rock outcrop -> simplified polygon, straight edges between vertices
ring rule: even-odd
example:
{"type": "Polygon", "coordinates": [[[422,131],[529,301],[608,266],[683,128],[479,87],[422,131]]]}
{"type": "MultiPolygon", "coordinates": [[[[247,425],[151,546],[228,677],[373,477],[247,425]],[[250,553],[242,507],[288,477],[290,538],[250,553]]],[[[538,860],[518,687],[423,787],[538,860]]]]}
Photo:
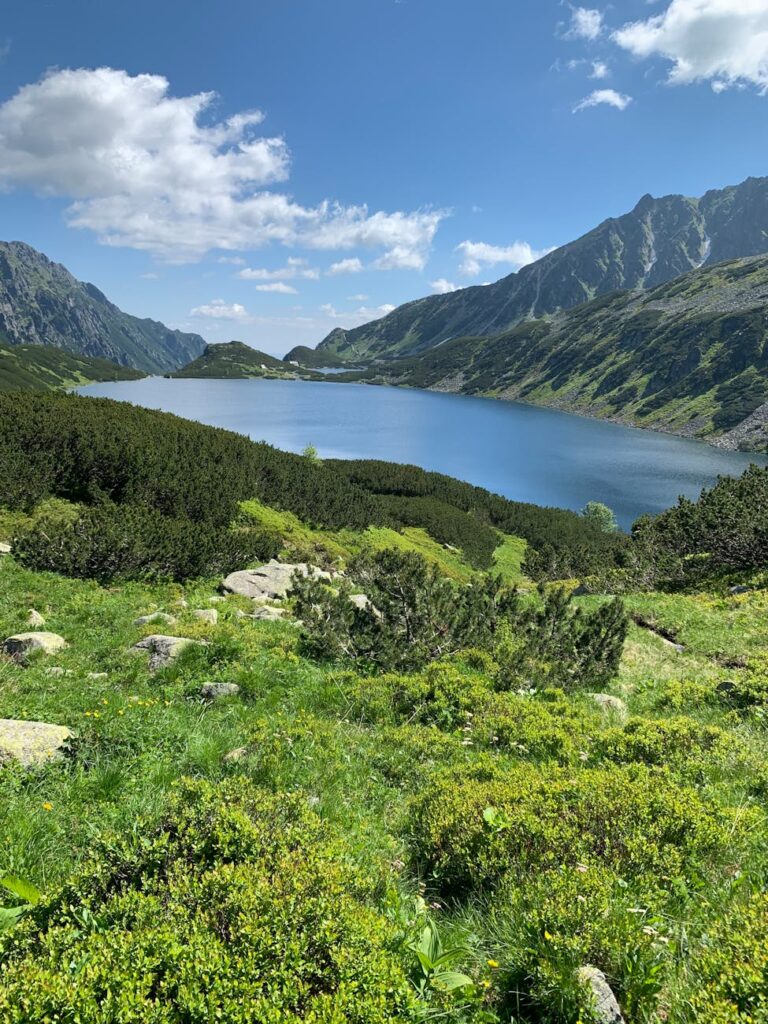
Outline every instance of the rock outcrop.
{"type": "Polygon", "coordinates": [[[183,650],[192,645],[201,645],[201,642],[189,638],[160,635],[150,635],[134,645],[133,650],[149,652],[149,671],[155,671],[171,663],[183,650]]]}
{"type": "Polygon", "coordinates": [[[290,593],[294,573],[315,578],[330,580],[332,575],[306,563],[291,564],[272,560],[266,564],[255,569],[238,571],[231,574],[222,582],[222,589],[227,593],[232,593],[252,599],[283,599],[290,593]]]}
{"type": "Polygon", "coordinates": [[[33,631],[13,635],[7,638],[2,645],[3,652],[21,663],[25,662],[30,655],[38,650],[46,654],[56,654],[68,646],[64,638],[55,633],[42,631],[33,631]]]}
{"type": "Polygon", "coordinates": [[[39,766],[63,756],[74,734],[67,727],[35,721],[29,721],[2,719],[0,723],[0,764],[16,761],[24,767],[39,766]]]}

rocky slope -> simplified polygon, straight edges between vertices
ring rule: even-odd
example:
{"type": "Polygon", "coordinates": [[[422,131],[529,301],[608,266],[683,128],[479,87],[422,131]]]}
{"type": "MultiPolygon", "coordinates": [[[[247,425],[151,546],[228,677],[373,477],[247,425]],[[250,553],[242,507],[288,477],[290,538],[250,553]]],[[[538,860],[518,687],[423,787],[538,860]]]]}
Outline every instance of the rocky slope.
{"type": "Polygon", "coordinates": [[[648,291],[614,293],[553,317],[527,321],[493,337],[457,338],[419,356],[384,362],[365,373],[344,377],[383,380],[397,384],[523,400],[716,441],[721,446],[760,450],[768,443],[768,255],[703,267],[648,291]]]}
{"type": "Polygon", "coordinates": [[[112,303],[93,285],[78,281],[62,265],[54,263],[41,253],[22,242],[0,243],[0,344],[12,346],[25,344],[54,346],[65,351],[108,360],[119,364],[154,373],[175,369],[203,352],[205,343],[200,336],[169,329],[164,324],[148,319],[140,319],[125,313],[112,303]]]}
{"type": "Polygon", "coordinates": [[[526,319],[537,318],[572,308],[618,289],[651,289],[691,270],[725,260],[768,252],[768,178],[751,178],[739,185],[712,191],[697,199],[674,195],[656,199],[647,194],[632,211],[620,217],[607,220],[582,237],[551,252],[542,259],[489,286],[472,287],[407,303],[381,319],[350,330],[336,329],[318,346],[318,352],[351,360],[419,354],[455,337],[495,335],[526,319]]]}

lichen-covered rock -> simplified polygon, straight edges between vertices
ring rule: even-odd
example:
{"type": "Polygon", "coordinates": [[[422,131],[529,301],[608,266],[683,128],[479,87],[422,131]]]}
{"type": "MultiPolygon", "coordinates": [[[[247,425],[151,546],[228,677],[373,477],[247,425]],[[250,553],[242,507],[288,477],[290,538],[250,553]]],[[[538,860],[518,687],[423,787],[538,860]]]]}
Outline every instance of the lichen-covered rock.
{"type": "Polygon", "coordinates": [[[15,761],[26,767],[41,765],[61,757],[66,751],[73,734],[67,727],[35,721],[0,719],[0,765],[15,761]]]}
{"type": "Polygon", "coordinates": [[[192,613],[194,618],[215,625],[218,621],[218,611],[215,609],[209,608],[207,609],[200,609],[196,610],[192,613]]]}
{"type": "Polygon", "coordinates": [[[283,620],[287,613],[287,609],[265,605],[257,608],[248,618],[258,621],[279,621],[283,620]]]}
{"type": "Polygon", "coordinates": [[[171,663],[183,650],[192,645],[201,645],[201,642],[189,638],[160,635],[151,635],[136,643],[132,649],[138,651],[148,651],[150,655],[149,662],[149,670],[154,671],[171,663]]]}
{"type": "Polygon", "coordinates": [[[577,971],[577,978],[580,984],[589,990],[591,1001],[592,1020],[597,1024],[625,1024],[621,1010],[613,992],[609,985],[603,972],[593,966],[584,966],[577,971]]]}
{"type": "Polygon", "coordinates": [[[235,696],[240,692],[240,688],[236,683],[222,682],[206,682],[202,687],[200,692],[202,697],[210,700],[225,697],[235,696]]]}
{"type": "Polygon", "coordinates": [[[177,621],[175,617],[167,613],[160,611],[156,611],[139,617],[134,621],[134,626],[140,626],[160,622],[167,625],[173,625],[177,621]]]}
{"type": "Polygon", "coordinates": [[[248,751],[246,747],[239,747],[230,751],[225,755],[223,760],[226,762],[237,762],[244,759],[247,755],[248,751]]]}
{"type": "Polygon", "coordinates": [[[46,654],[56,654],[68,646],[64,638],[55,633],[42,631],[34,631],[16,634],[7,638],[2,645],[3,652],[20,662],[24,662],[31,653],[41,651],[46,654]]]}
{"type": "Polygon", "coordinates": [[[31,627],[39,628],[45,625],[45,619],[36,609],[30,608],[28,612],[27,622],[31,627]]]}
{"type": "Polygon", "coordinates": [[[272,560],[268,563],[252,570],[244,570],[232,573],[221,584],[223,591],[254,599],[264,598],[273,599],[284,599],[290,591],[292,578],[296,573],[313,578],[331,580],[331,574],[304,563],[292,564],[272,560]]]}

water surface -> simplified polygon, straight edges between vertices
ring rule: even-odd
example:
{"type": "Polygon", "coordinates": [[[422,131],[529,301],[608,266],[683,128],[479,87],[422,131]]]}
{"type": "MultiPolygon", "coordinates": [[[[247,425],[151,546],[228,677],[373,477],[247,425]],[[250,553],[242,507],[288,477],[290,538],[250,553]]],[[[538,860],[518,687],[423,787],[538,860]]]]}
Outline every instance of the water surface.
{"type": "Polygon", "coordinates": [[[413,464],[463,479],[513,499],[579,510],[591,499],[610,505],[625,529],[641,513],[662,511],[682,494],[693,498],[720,475],[738,475],[753,461],[765,466],[764,457],[722,451],[702,443],[511,402],[395,388],[325,382],[146,378],[142,380],[95,384],[79,389],[83,394],[120,399],[242,433],[293,452],[313,443],[324,458],[373,458],[413,464]]]}

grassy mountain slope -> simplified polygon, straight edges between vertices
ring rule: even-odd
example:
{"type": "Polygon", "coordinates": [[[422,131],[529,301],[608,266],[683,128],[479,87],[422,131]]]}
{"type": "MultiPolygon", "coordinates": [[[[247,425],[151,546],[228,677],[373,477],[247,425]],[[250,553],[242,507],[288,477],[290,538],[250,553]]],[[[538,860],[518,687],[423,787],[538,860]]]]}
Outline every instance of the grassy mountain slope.
{"type": "MultiPolygon", "coordinates": [[[[237,378],[297,376],[298,368],[238,341],[232,341],[224,344],[209,344],[200,356],[170,375],[179,378],[237,378]]],[[[305,371],[299,371],[302,377],[312,376],[305,371]]]]}
{"type": "Polygon", "coordinates": [[[740,185],[709,192],[699,199],[674,195],[656,199],[646,195],[630,213],[607,220],[582,237],[551,252],[543,258],[489,286],[472,287],[407,303],[380,319],[350,330],[336,328],[318,347],[318,351],[350,361],[420,353],[455,337],[494,335],[526,319],[537,318],[568,309],[618,289],[653,288],[702,265],[759,254],[768,250],[768,178],[749,178],[740,185]]]}
{"type": "Polygon", "coordinates": [[[52,346],[72,353],[105,359],[152,373],[162,373],[182,365],[202,352],[206,344],[198,335],[172,330],[157,321],[137,318],[123,312],[113,304],[93,285],[78,281],[62,266],[51,261],[31,247],[21,242],[0,242],[0,345],[36,344],[52,346]]]}
{"type": "Polygon", "coordinates": [[[140,379],[144,374],[140,371],[101,359],[69,354],[53,347],[34,345],[21,345],[12,347],[0,347],[0,390],[28,389],[37,390],[47,390],[73,387],[95,381],[128,380],[140,379]]]}
{"type": "Polygon", "coordinates": [[[528,321],[492,338],[457,338],[418,356],[379,364],[369,375],[407,385],[524,400],[703,438],[721,438],[724,445],[760,448],[768,441],[765,418],[758,412],[768,400],[768,257],[761,256],[704,267],[650,290],[614,293],[548,319],[528,321]],[[749,434],[738,427],[750,416],[756,424],[749,434]]]}

